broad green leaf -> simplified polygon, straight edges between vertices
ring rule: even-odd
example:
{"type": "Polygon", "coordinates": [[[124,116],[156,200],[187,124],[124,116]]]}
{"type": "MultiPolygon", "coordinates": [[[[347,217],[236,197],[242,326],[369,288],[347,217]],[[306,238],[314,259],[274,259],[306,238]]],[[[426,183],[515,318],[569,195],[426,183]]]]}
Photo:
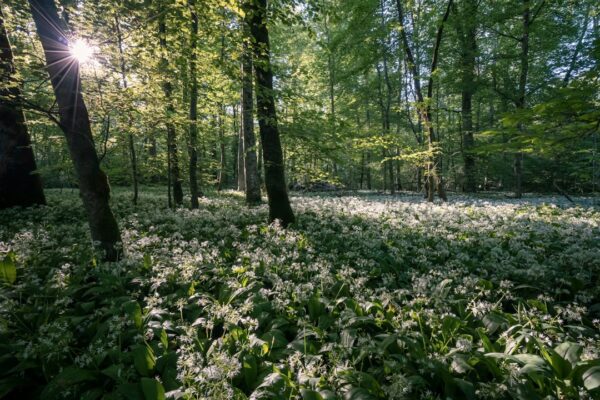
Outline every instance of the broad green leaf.
{"type": "Polygon", "coordinates": [[[303,400],[323,400],[323,398],[320,393],[313,390],[307,389],[301,389],[300,392],[303,400]]]}
{"type": "Polygon", "coordinates": [[[582,378],[584,387],[588,390],[594,390],[600,387],[600,366],[594,366],[583,373],[582,378]]]}
{"type": "Polygon", "coordinates": [[[139,330],[142,326],[142,311],[140,306],[137,301],[130,301],[123,306],[126,313],[131,319],[134,323],[134,324],[139,330]]]}
{"type": "Polygon", "coordinates": [[[9,252],[0,263],[0,279],[9,284],[13,284],[16,280],[17,273],[16,268],[15,260],[15,256],[13,252],[9,252]]]}
{"type": "Polygon", "coordinates": [[[140,383],[145,400],[165,400],[165,393],[164,388],[162,384],[156,380],[151,378],[146,378],[142,378],[140,383]]]}
{"type": "Polygon", "coordinates": [[[134,365],[137,370],[141,375],[145,376],[149,376],[155,367],[156,361],[154,353],[151,347],[147,345],[141,345],[136,347],[133,351],[134,361],[134,365]]]}
{"type": "Polygon", "coordinates": [[[561,344],[555,348],[556,353],[566,360],[570,362],[574,366],[578,362],[582,351],[582,346],[578,344],[567,342],[561,344]]]}

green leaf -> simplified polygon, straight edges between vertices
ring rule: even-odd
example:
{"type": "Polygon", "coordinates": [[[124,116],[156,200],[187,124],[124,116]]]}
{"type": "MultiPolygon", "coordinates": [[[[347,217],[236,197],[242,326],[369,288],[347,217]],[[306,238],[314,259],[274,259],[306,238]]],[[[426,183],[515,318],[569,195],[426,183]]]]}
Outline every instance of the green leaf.
{"type": "Polygon", "coordinates": [[[16,259],[15,255],[11,250],[4,258],[0,263],[0,279],[9,284],[13,284],[16,280],[16,268],[15,259],[16,259]]]}
{"type": "Polygon", "coordinates": [[[571,364],[562,357],[555,351],[549,348],[543,347],[545,346],[540,346],[540,350],[543,356],[548,362],[551,366],[555,372],[558,378],[562,379],[566,379],[569,375],[572,369],[571,364]]]}
{"type": "Polygon", "coordinates": [[[141,375],[145,376],[149,376],[155,367],[156,361],[154,353],[151,347],[147,345],[140,345],[133,350],[134,361],[134,365],[137,370],[141,375]]]}
{"type": "Polygon", "coordinates": [[[256,359],[253,355],[249,354],[245,354],[243,358],[242,363],[242,369],[245,383],[248,388],[253,387],[256,383],[258,372],[257,364],[256,359]]]}
{"type": "Polygon", "coordinates": [[[97,380],[97,375],[92,371],[83,369],[76,367],[67,367],[53,379],[48,384],[40,396],[43,399],[50,399],[57,398],[59,394],[64,392],[65,389],[77,384],[88,381],[93,381],[97,380]]]}
{"type": "Polygon", "coordinates": [[[132,301],[127,303],[123,306],[126,313],[133,321],[136,328],[140,329],[142,326],[142,311],[140,306],[137,301],[132,301]]]}
{"type": "Polygon", "coordinates": [[[169,344],[168,340],[168,336],[165,330],[166,329],[162,329],[160,335],[160,341],[164,349],[165,354],[168,350],[168,344],[169,344]]]}
{"type": "Polygon", "coordinates": [[[594,390],[600,387],[600,366],[596,366],[589,369],[583,373],[582,378],[584,387],[589,391],[594,390]]]}
{"type": "Polygon", "coordinates": [[[573,366],[579,361],[582,350],[582,346],[578,344],[567,342],[561,344],[555,348],[556,353],[566,360],[570,362],[573,366]]]}
{"type": "Polygon", "coordinates": [[[506,318],[497,312],[491,312],[485,316],[482,321],[487,330],[489,334],[492,334],[502,326],[508,324],[506,318]]]}
{"type": "Polygon", "coordinates": [[[140,383],[144,396],[144,400],[165,400],[165,393],[164,388],[162,384],[156,380],[151,378],[142,378],[140,383]]]}
{"type": "Polygon", "coordinates": [[[323,398],[320,393],[317,392],[313,390],[307,389],[301,389],[300,392],[303,400],[323,400],[323,398]]]}

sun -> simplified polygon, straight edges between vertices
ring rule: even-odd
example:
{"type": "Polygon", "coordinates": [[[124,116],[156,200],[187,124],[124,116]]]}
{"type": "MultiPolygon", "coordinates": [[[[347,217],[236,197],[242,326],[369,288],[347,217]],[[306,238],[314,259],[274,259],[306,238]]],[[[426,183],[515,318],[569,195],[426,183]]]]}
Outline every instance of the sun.
{"type": "Polygon", "coordinates": [[[72,43],[69,47],[71,55],[79,64],[84,64],[88,62],[92,59],[94,53],[94,49],[83,39],[78,39],[72,43]]]}

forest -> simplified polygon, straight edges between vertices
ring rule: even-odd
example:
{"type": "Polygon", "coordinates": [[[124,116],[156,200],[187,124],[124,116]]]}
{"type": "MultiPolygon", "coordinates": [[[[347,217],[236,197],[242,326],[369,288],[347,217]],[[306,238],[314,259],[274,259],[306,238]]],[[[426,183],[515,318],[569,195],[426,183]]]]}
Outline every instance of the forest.
{"type": "Polygon", "coordinates": [[[600,400],[600,4],[588,0],[0,0],[0,399],[160,400],[165,399],[275,399],[282,400],[453,399],[600,400]]]}

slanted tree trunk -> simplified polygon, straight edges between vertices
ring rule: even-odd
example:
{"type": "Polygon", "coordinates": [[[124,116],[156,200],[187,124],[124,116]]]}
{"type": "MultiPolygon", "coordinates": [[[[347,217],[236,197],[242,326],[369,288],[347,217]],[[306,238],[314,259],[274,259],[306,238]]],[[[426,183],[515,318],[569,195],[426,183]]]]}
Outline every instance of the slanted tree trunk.
{"type": "MultiPolygon", "coordinates": [[[[138,178],[136,154],[133,134],[129,131],[128,136],[129,153],[132,171],[132,182],[134,193],[132,201],[134,205],[137,204],[138,196],[138,178]]],[[[115,14],[115,23],[120,61],[120,69],[123,87],[124,91],[128,89],[128,83],[126,73],[126,67],[123,46],[123,41],[118,14],[115,14]]],[[[128,111],[127,119],[128,129],[131,129],[132,121],[131,113],[128,111]]]]}
{"type": "Polygon", "coordinates": [[[257,204],[261,202],[261,193],[256,151],[256,141],[254,131],[253,108],[253,96],[252,73],[253,68],[252,57],[252,53],[250,47],[250,36],[249,27],[244,22],[244,36],[241,71],[242,77],[242,99],[241,103],[242,131],[242,148],[244,165],[243,166],[245,182],[244,183],[247,204],[257,204]]]}
{"type": "Polygon", "coordinates": [[[273,74],[270,61],[270,51],[269,34],[267,26],[267,0],[246,0],[244,5],[249,17],[249,24],[251,33],[255,63],[254,67],[256,79],[257,110],[264,161],[265,179],[269,205],[269,217],[271,221],[278,219],[284,227],[296,221],[290,204],[285,179],[282,149],[279,134],[273,90],[273,74]]]}
{"type": "MultiPolygon", "coordinates": [[[[439,197],[444,201],[447,199],[445,191],[442,177],[438,170],[441,160],[437,146],[437,139],[431,115],[431,106],[429,103],[433,95],[433,81],[436,70],[439,57],[439,50],[443,34],[443,29],[452,8],[453,0],[449,0],[445,12],[438,28],[434,44],[432,61],[427,91],[427,99],[425,99],[422,93],[419,75],[405,29],[400,29],[401,37],[406,56],[408,66],[413,76],[415,93],[417,97],[419,113],[425,126],[428,149],[431,154],[426,166],[427,173],[426,180],[427,200],[432,202],[434,198],[434,191],[437,189],[439,197]]],[[[404,16],[402,0],[396,0],[400,24],[404,25],[404,16]]]]}
{"type": "Polygon", "coordinates": [[[189,154],[189,179],[191,202],[191,208],[196,210],[199,206],[198,197],[202,196],[198,186],[198,181],[197,177],[198,169],[197,136],[198,136],[197,113],[198,89],[196,66],[197,60],[197,54],[196,54],[198,34],[198,16],[195,8],[196,0],[189,0],[188,3],[192,13],[190,37],[190,56],[189,61],[190,77],[190,95],[189,124],[189,146],[188,150],[189,154]]]}
{"type": "Polygon", "coordinates": [[[165,97],[166,107],[167,150],[169,162],[168,169],[168,174],[172,191],[174,206],[177,207],[183,205],[183,192],[179,166],[176,129],[170,118],[175,114],[175,110],[172,99],[173,88],[167,72],[169,68],[169,63],[166,57],[167,51],[165,14],[161,14],[159,20],[159,39],[162,55],[160,61],[160,70],[164,73],[163,77],[162,88],[165,97]]]}
{"type": "Polygon", "coordinates": [[[28,0],[46,58],[46,69],[50,77],[59,111],[61,128],[64,132],[71,157],[73,161],[78,180],[80,193],[86,211],[94,245],[104,252],[103,258],[108,261],[117,260],[120,255],[116,245],[121,241],[119,230],[114,216],[109,205],[110,190],[106,175],[101,171],[92,135],[87,109],[82,96],[78,62],[70,56],[65,24],[59,17],[54,0],[28,0]]]}
{"type": "Polygon", "coordinates": [[[4,25],[4,17],[0,6],[0,209],[16,206],[29,206],[37,204],[45,205],[45,198],[40,177],[38,173],[21,103],[22,95],[14,76],[15,72],[12,51],[6,29],[4,25]]]}

